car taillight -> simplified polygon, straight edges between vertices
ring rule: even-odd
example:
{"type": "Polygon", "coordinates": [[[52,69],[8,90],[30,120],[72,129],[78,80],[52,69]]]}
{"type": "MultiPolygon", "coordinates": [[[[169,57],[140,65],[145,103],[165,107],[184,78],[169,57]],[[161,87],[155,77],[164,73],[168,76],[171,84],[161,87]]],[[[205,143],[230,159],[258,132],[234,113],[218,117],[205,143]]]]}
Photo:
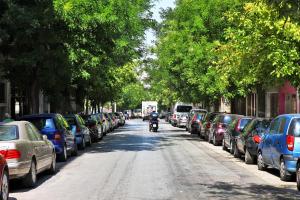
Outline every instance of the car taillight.
{"type": "Polygon", "coordinates": [[[81,128],[80,127],[76,127],[76,132],[78,132],[76,133],[81,132],[81,128]]]}
{"type": "Polygon", "coordinates": [[[60,141],[61,139],[61,134],[57,132],[56,132],[54,136],[54,138],[56,141],[60,141]]]}
{"type": "Polygon", "coordinates": [[[192,122],[198,121],[197,120],[197,116],[195,114],[192,120],[192,122]]]}
{"type": "Polygon", "coordinates": [[[209,121],[206,125],[206,127],[208,130],[211,126],[211,123],[209,121]]]}
{"type": "Polygon", "coordinates": [[[19,159],[21,156],[21,152],[15,149],[12,149],[8,150],[1,150],[0,153],[1,154],[3,155],[5,159],[19,159]]]}
{"type": "Polygon", "coordinates": [[[253,141],[258,144],[261,142],[261,137],[259,135],[256,135],[253,137],[253,141]]]}
{"type": "Polygon", "coordinates": [[[288,150],[293,151],[294,149],[294,136],[292,135],[288,135],[286,141],[288,150]]]}

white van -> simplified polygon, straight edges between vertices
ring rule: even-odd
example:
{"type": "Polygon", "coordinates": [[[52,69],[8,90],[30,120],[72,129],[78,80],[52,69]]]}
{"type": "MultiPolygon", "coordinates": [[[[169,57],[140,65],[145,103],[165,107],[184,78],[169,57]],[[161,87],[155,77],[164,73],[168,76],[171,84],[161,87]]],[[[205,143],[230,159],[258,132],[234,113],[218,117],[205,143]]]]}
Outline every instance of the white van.
{"type": "Polygon", "coordinates": [[[177,102],[174,107],[173,112],[172,118],[171,120],[171,124],[174,126],[181,127],[185,127],[187,122],[188,116],[188,115],[190,111],[193,107],[194,106],[190,103],[187,103],[177,102]]]}

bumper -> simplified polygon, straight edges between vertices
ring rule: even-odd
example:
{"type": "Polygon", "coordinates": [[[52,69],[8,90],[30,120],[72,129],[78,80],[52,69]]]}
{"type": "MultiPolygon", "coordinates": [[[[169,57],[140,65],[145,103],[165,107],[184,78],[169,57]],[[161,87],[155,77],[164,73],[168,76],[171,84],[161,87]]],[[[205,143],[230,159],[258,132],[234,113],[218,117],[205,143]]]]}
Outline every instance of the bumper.
{"type": "Polygon", "coordinates": [[[83,143],[83,139],[81,138],[84,136],[80,135],[76,135],[76,143],[77,145],[81,145],[83,143]]]}
{"type": "Polygon", "coordinates": [[[186,120],[179,120],[177,124],[179,126],[186,126],[187,122],[186,120]]]}
{"type": "Polygon", "coordinates": [[[31,162],[29,161],[19,162],[15,161],[17,162],[8,162],[9,174],[10,179],[14,179],[22,177],[29,173],[31,162]]]}
{"type": "Polygon", "coordinates": [[[297,172],[296,171],[297,162],[298,158],[294,158],[293,155],[283,155],[283,157],[285,162],[286,168],[289,172],[293,173],[297,172]]]}
{"type": "Polygon", "coordinates": [[[215,135],[217,143],[218,142],[222,142],[222,141],[224,137],[224,133],[222,132],[217,132],[215,135]]]}

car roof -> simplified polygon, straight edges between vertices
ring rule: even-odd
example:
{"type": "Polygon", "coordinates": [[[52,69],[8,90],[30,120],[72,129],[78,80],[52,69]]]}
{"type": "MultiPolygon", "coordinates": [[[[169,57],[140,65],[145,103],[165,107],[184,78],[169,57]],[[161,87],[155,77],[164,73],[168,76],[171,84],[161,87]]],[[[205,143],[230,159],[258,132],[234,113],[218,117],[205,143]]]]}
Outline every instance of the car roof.
{"type": "Polygon", "coordinates": [[[300,117],[300,114],[285,114],[277,116],[278,117],[282,117],[291,118],[300,117]]]}
{"type": "Polygon", "coordinates": [[[26,115],[20,118],[20,119],[33,118],[43,118],[50,117],[54,117],[58,114],[54,113],[43,113],[45,114],[40,114],[26,115]]]}

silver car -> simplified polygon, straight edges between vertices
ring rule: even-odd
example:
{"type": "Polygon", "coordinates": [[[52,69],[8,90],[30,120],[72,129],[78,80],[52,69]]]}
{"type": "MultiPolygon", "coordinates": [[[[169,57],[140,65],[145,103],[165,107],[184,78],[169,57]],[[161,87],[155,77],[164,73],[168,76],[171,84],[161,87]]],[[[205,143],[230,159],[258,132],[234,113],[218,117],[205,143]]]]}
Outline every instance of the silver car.
{"type": "Polygon", "coordinates": [[[22,178],[25,186],[28,187],[34,187],[37,182],[37,174],[46,170],[47,170],[51,173],[55,173],[56,169],[56,156],[55,149],[53,145],[47,138],[47,136],[41,134],[34,125],[29,122],[25,121],[17,121],[0,125],[0,153],[3,154],[7,161],[9,172],[10,179],[22,178]]]}
{"type": "Polygon", "coordinates": [[[181,114],[180,115],[178,119],[177,126],[178,127],[186,127],[186,126],[188,119],[188,113],[183,113],[181,114]]]}

